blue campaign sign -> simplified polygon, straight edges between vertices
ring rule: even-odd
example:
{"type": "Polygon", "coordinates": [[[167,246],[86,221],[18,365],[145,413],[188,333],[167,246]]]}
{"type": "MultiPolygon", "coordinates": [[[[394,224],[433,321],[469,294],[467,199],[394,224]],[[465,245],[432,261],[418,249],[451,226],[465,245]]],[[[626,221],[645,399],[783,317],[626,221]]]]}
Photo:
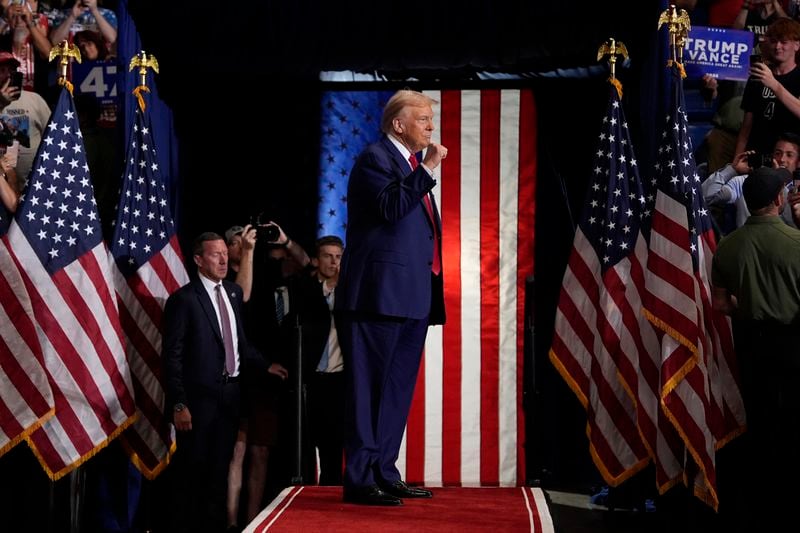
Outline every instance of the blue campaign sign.
{"type": "Polygon", "coordinates": [[[102,127],[113,127],[116,121],[116,116],[118,100],[117,87],[117,65],[115,61],[85,61],[81,63],[71,63],[71,81],[75,87],[75,93],[89,94],[95,97],[98,101],[102,110],[98,124],[102,127]]]}
{"type": "Polygon", "coordinates": [[[752,52],[754,35],[751,31],[712,27],[694,26],[689,32],[688,38],[685,46],[683,59],[687,77],[692,78],[700,78],[705,74],[709,74],[719,79],[740,80],[747,80],[749,76],[749,57],[752,52]]]}
{"type": "Polygon", "coordinates": [[[83,63],[72,63],[72,78],[71,80],[78,92],[92,94],[97,98],[104,101],[111,99],[116,99],[117,95],[116,81],[117,67],[116,62],[112,61],[84,61],[83,63]]]}

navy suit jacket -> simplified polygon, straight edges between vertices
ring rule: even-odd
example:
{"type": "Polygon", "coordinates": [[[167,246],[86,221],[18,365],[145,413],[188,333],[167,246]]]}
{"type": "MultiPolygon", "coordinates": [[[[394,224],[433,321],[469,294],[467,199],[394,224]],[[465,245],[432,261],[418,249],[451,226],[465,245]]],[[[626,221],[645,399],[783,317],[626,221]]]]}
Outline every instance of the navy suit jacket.
{"type": "MultiPolygon", "coordinates": [[[[225,366],[225,350],[216,313],[210,297],[199,279],[195,279],[169,296],[165,305],[162,356],[165,370],[166,394],[166,412],[170,414],[175,403],[184,403],[192,410],[210,398],[219,398],[223,384],[222,379],[225,366]]],[[[222,280],[223,285],[234,312],[239,344],[240,374],[253,371],[266,371],[266,362],[250,345],[244,332],[242,314],[242,289],[233,282],[222,280]]],[[[201,413],[192,412],[193,418],[201,413]]]]}
{"type": "Polygon", "coordinates": [[[431,324],[444,323],[444,312],[442,276],[433,276],[431,272],[434,232],[438,233],[441,244],[441,222],[433,197],[434,222],[428,215],[422,200],[437,183],[421,165],[411,172],[409,164],[385,135],[381,140],[367,147],[359,156],[351,172],[348,187],[348,225],[346,235],[346,247],[343,255],[335,304],[336,310],[351,311],[405,318],[422,319],[428,317],[431,324]]]}

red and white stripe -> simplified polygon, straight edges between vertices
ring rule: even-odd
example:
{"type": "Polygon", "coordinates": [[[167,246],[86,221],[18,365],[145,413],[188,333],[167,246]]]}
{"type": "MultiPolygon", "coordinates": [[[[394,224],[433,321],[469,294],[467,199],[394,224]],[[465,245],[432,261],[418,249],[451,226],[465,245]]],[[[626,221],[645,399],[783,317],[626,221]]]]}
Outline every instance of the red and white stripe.
{"type": "Polygon", "coordinates": [[[178,242],[174,235],[167,245],[126,280],[118,269],[114,269],[116,287],[122,327],[126,337],[128,358],[131,370],[136,400],[138,417],[132,426],[123,433],[122,441],[132,461],[148,479],[153,479],[166,467],[175,448],[174,427],[164,415],[164,393],[161,362],[162,323],[163,307],[169,295],[189,281],[178,242]]]}
{"type": "Polygon", "coordinates": [[[0,244],[0,456],[6,452],[55,413],[53,396],[43,364],[43,357],[36,330],[32,320],[33,312],[20,275],[7,249],[5,239],[0,244]]]}
{"type": "Polygon", "coordinates": [[[435,193],[442,218],[442,238],[447,324],[429,329],[424,356],[398,465],[405,480],[432,486],[514,486],[523,484],[525,479],[522,397],[525,281],[533,272],[535,194],[536,178],[536,110],[531,90],[478,90],[470,91],[424,91],[437,101],[434,140],[448,147],[448,157],[437,170],[435,193]]]}
{"type": "Polygon", "coordinates": [[[51,276],[45,269],[17,224],[13,222],[8,234],[9,252],[21,274],[30,300],[55,401],[56,414],[28,436],[29,443],[49,476],[57,480],[90,457],[132,423],[135,410],[130,372],[125,356],[124,345],[112,280],[112,271],[105,243],[100,244],[51,276]]]}
{"type": "Polygon", "coordinates": [[[728,319],[711,309],[710,286],[710,265],[714,250],[714,238],[710,231],[698,237],[698,270],[694,271],[690,249],[688,214],[685,206],[659,190],[656,200],[648,264],[647,286],[652,296],[646,305],[649,317],[657,327],[664,331],[662,338],[662,403],[702,475],[696,478],[694,493],[716,509],[717,503],[715,450],[744,429],[744,409],[736,378],[731,331],[728,319]]]}
{"type": "Polygon", "coordinates": [[[657,449],[658,383],[652,384],[652,372],[639,373],[639,365],[651,370],[652,353],[657,353],[657,339],[649,325],[639,320],[641,276],[642,266],[646,251],[640,234],[634,252],[601,275],[601,264],[591,244],[578,227],[573,249],[564,277],[557,310],[550,359],[587,411],[587,434],[593,459],[604,479],[610,485],[615,486],[646,466],[657,449]]]}

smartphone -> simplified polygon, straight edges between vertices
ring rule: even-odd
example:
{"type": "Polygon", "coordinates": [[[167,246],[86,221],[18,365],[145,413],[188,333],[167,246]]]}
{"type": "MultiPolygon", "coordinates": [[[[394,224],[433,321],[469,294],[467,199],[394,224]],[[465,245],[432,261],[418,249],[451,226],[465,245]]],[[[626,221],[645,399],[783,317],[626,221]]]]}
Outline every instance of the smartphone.
{"type": "Polygon", "coordinates": [[[9,85],[11,87],[15,87],[22,90],[23,80],[23,72],[15,71],[11,73],[9,85]]]}
{"type": "Polygon", "coordinates": [[[754,170],[763,166],[772,167],[772,158],[770,155],[755,153],[753,154],[749,154],[747,158],[748,165],[754,170]]]}

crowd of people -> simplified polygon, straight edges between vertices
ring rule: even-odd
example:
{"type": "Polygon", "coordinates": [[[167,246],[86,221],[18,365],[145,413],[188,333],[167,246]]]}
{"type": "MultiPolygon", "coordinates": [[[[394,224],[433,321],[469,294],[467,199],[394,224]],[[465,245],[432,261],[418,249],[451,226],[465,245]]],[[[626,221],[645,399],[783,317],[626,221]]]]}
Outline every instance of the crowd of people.
{"type": "Polygon", "coordinates": [[[800,405],[793,391],[800,379],[800,358],[797,353],[797,333],[800,322],[800,174],[800,55],[800,13],[796,2],[786,3],[775,0],[744,0],[730,26],[754,32],[756,56],[752,56],[747,82],[718,81],[707,75],[702,82],[709,98],[720,98],[712,129],[706,137],[704,147],[709,172],[701,187],[706,204],[714,215],[719,242],[713,261],[711,280],[713,307],[731,316],[748,429],[732,448],[738,470],[737,487],[721,497],[721,509],[733,516],[732,531],[751,531],[757,528],[780,531],[791,514],[792,489],[766,493],[765,487],[784,487],[800,474],[800,465],[793,450],[800,444],[800,405]]]}
{"type": "MultiPolygon", "coordinates": [[[[4,183],[0,185],[4,207],[13,212],[27,180],[30,169],[45,127],[58,96],[58,77],[57,62],[49,62],[51,47],[66,40],[78,47],[84,59],[91,61],[103,61],[114,55],[117,36],[117,19],[113,10],[101,6],[102,0],[55,1],[50,4],[36,0],[0,0],[0,167],[5,175],[4,183]]],[[[108,176],[107,172],[96,161],[106,159],[101,152],[108,153],[106,139],[113,138],[114,131],[106,131],[86,144],[87,152],[91,152],[90,167],[92,176],[108,176]]],[[[91,123],[82,121],[88,130],[94,130],[100,119],[94,112],[97,105],[96,97],[81,100],[76,97],[76,107],[82,118],[93,117],[91,123]]],[[[98,199],[101,212],[108,218],[113,199],[98,199]]],[[[109,183],[94,183],[101,189],[109,189],[109,183]]]]}

